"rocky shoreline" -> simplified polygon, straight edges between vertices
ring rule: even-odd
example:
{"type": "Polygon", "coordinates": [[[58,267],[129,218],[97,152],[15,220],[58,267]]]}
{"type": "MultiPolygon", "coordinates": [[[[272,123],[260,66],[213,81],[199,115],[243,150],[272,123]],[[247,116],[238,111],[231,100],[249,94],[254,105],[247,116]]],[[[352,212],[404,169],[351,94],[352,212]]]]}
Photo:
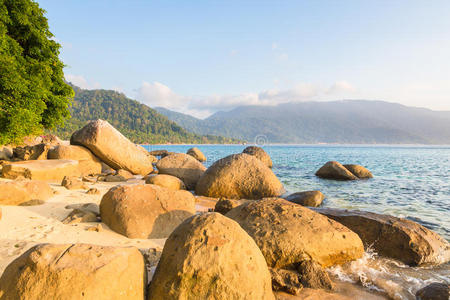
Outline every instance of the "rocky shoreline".
{"type": "MultiPolygon", "coordinates": [[[[318,299],[374,299],[396,298],[383,292],[370,292],[360,287],[343,283],[332,276],[327,269],[360,260],[369,247],[374,247],[379,255],[413,266],[425,267],[447,263],[450,259],[450,245],[445,239],[417,223],[408,220],[366,212],[317,208],[325,196],[318,191],[305,191],[286,196],[283,186],[271,169],[273,162],[262,148],[252,146],[239,153],[220,159],[207,168],[203,164],[207,157],[195,147],[184,153],[172,153],[164,150],[150,152],[132,143],[106,121],[98,120],[90,123],[73,134],[69,144],[54,138],[27,146],[1,149],[2,178],[0,184],[0,299],[38,299],[44,293],[48,298],[71,299],[318,299]]],[[[374,176],[363,166],[327,162],[315,175],[326,180],[369,180],[374,176]]],[[[448,285],[437,282],[419,293],[422,299],[440,299],[448,285]]]]}

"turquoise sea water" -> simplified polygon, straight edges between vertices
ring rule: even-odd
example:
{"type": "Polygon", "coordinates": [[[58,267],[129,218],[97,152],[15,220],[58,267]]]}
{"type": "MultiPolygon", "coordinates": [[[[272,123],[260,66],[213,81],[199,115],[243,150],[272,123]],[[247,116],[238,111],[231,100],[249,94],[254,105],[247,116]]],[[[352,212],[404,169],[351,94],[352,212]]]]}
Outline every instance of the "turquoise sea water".
{"type": "MultiPolygon", "coordinates": [[[[357,209],[403,217],[420,223],[426,227],[435,231],[450,241],[450,146],[423,147],[419,146],[387,146],[275,145],[262,146],[270,155],[274,164],[273,171],[283,183],[288,193],[309,190],[320,190],[327,196],[322,206],[351,209],[357,209]],[[347,181],[334,181],[317,178],[313,173],[330,159],[345,163],[361,164],[373,172],[374,178],[369,180],[347,181]]],[[[450,263],[432,267],[412,267],[406,266],[397,261],[379,257],[374,253],[367,251],[363,258],[342,266],[332,268],[328,271],[342,282],[349,282],[356,286],[361,286],[375,292],[381,292],[391,299],[413,300],[417,290],[432,282],[450,282],[450,263]]],[[[221,158],[234,153],[240,153],[247,146],[239,145],[196,145],[208,158],[206,166],[221,158]]],[[[143,146],[149,150],[167,149],[169,151],[185,153],[193,145],[151,145],[143,146]]],[[[354,299],[364,299],[352,292],[347,292],[347,296],[354,299]]]]}
{"type": "MultiPolygon", "coordinates": [[[[344,146],[314,145],[310,146],[300,145],[267,145],[263,147],[271,157],[274,165],[272,169],[284,185],[288,193],[309,190],[320,190],[327,196],[322,206],[352,209],[358,209],[404,217],[416,221],[437,232],[450,241],[450,146],[435,146],[431,147],[411,146],[344,146]],[[329,160],[334,160],[344,163],[360,164],[368,168],[374,175],[374,179],[354,181],[334,181],[317,178],[314,174],[316,170],[329,160]]],[[[196,145],[208,158],[206,166],[221,158],[234,153],[240,153],[247,146],[239,145],[196,145]]],[[[166,149],[175,152],[186,152],[193,145],[149,145],[144,147],[150,150],[166,149]]]]}

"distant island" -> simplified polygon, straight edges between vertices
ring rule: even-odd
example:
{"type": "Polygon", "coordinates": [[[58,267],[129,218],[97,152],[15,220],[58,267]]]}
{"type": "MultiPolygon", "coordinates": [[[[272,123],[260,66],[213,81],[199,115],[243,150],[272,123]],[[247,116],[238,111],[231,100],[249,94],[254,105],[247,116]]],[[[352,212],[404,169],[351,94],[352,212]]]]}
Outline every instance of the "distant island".
{"type": "Polygon", "coordinates": [[[228,137],[217,136],[208,134],[204,135],[193,133],[188,131],[158,112],[151,108],[134,100],[127,98],[124,94],[111,90],[87,90],[71,85],[75,93],[72,104],[69,108],[71,117],[65,121],[64,126],[61,126],[48,132],[58,135],[61,139],[69,139],[72,133],[76,130],[82,127],[90,120],[103,119],[109,122],[123,134],[135,143],[145,144],[172,143],[178,144],[182,143],[193,144],[219,144],[242,143],[242,140],[228,137]]]}
{"type": "Polygon", "coordinates": [[[266,143],[285,143],[289,144],[302,143],[380,144],[450,144],[450,111],[434,111],[423,108],[408,107],[403,105],[381,101],[359,100],[341,100],[343,101],[286,103],[275,106],[241,106],[229,111],[220,111],[203,120],[184,114],[159,107],[154,108],[159,112],[189,131],[199,134],[217,135],[245,140],[251,143],[260,136],[266,143]]]}

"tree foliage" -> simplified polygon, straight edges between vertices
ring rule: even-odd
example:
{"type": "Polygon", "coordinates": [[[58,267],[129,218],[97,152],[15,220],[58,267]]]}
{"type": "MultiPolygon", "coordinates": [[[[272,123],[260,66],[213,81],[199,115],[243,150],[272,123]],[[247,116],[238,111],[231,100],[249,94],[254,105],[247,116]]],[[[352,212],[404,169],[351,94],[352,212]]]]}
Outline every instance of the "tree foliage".
{"type": "Polygon", "coordinates": [[[73,89],[64,82],[63,64],[59,59],[59,50],[61,46],[54,40],[49,28],[47,20],[44,15],[45,11],[39,7],[37,3],[30,0],[0,0],[0,144],[19,142],[26,135],[38,134],[45,128],[53,128],[58,125],[62,125],[64,120],[70,116],[68,107],[73,96],[73,89]]]}
{"type": "Polygon", "coordinates": [[[187,131],[175,123],[153,109],[132,99],[127,98],[124,94],[109,90],[84,90],[74,86],[73,87],[75,94],[72,105],[70,109],[72,117],[66,123],[65,127],[60,127],[56,130],[51,132],[64,139],[69,139],[72,133],[76,130],[82,127],[90,120],[102,119],[106,120],[123,134],[135,143],[236,143],[240,140],[209,135],[205,136],[191,133],[187,131]]]}

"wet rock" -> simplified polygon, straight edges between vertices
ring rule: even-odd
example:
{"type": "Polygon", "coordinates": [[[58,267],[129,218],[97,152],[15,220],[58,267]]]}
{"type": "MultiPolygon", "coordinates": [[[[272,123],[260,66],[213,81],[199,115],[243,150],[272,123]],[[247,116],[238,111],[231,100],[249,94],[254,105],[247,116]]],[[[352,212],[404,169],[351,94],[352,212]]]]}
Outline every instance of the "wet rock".
{"type": "Polygon", "coordinates": [[[15,179],[20,177],[37,180],[62,181],[63,177],[69,174],[73,176],[79,176],[80,174],[78,167],[78,161],[72,160],[31,160],[29,161],[13,162],[3,165],[2,175],[4,178],[15,179]]]}
{"type": "Polygon", "coordinates": [[[359,178],[355,176],[355,175],[348,170],[341,164],[339,162],[333,161],[329,161],[316,172],[315,175],[319,177],[327,179],[342,180],[355,180],[359,178]]]}
{"type": "Polygon", "coordinates": [[[179,153],[175,153],[177,154],[172,154],[163,158],[156,163],[156,166],[159,171],[159,174],[165,174],[174,176],[182,180],[188,190],[194,189],[199,179],[203,174],[206,169],[204,165],[190,155],[179,153]]]}
{"type": "Polygon", "coordinates": [[[258,159],[262,161],[267,167],[272,168],[272,161],[269,155],[265,152],[263,148],[255,146],[249,146],[244,149],[242,153],[245,153],[254,156],[258,159]]]}
{"type": "Polygon", "coordinates": [[[308,288],[319,289],[332,290],[334,289],[334,285],[329,276],[327,272],[322,268],[320,264],[319,264],[314,261],[309,260],[305,260],[298,264],[297,269],[300,275],[302,285],[308,288]]]}
{"type": "Polygon", "coordinates": [[[203,162],[207,160],[206,156],[196,147],[192,147],[194,148],[190,148],[187,152],[188,155],[190,155],[196,159],[201,162],[203,162]]]}
{"type": "Polygon", "coordinates": [[[290,270],[279,269],[269,268],[271,275],[272,283],[272,287],[273,291],[280,291],[288,293],[294,295],[298,295],[303,288],[302,284],[300,282],[300,277],[298,273],[294,271],[290,270]]]}
{"type": "Polygon", "coordinates": [[[188,219],[175,229],[166,241],[160,261],[149,287],[148,300],[158,299],[247,299],[254,300],[274,299],[271,287],[271,280],[268,268],[260,251],[253,241],[237,223],[217,213],[206,213],[200,215],[196,215],[188,219]]]}
{"type": "Polygon", "coordinates": [[[450,260],[450,244],[436,233],[415,222],[409,220],[391,216],[361,211],[354,211],[334,209],[327,209],[323,208],[316,211],[346,226],[358,234],[361,238],[366,246],[371,246],[379,255],[400,260],[406,264],[414,266],[424,264],[441,264],[450,260]]]}
{"type": "Polygon", "coordinates": [[[332,266],[361,258],[364,252],[363,244],[358,235],[339,223],[317,213],[305,207],[287,201],[283,199],[270,198],[256,201],[250,201],[235,208],[228,212],[226,216],[238,222],[241,226],[255,241],[266,259],[268,266],[280,268],[288,268],[304,260],[311,259],[316,261],[324,267],[332,266]]]}
{"type": "Polygon", "coordinates": [[[133,299],[144,299],[144,295],[146,283],[146,275],[144,267],[144,260],[139,250],[133,247],[124,248],[83,244],[41,244],[33,247],[17,258],[6,268],[0,279],[0,300],[17,299],[84,299],[88,300],[133,299]]]}
{"type": "Polygon", "coordinates": [[[163,174],[159,174],[155,175],[152,175],[147,177],[145,181],[145,183],[150,184],[152,184],[164,187],[169,189],[176,190],[184,190],[186,189],[185,185],[182,180],[174,176],[163,174]]]}
{"type": "Polygon", "coordinates": [[[199,180],[195,189],[196,194],[210,197],[234,199],[260,199],[266,197],[272,197],[281,195],[284,191],[283,186],[274,173],[259,160],[253,156],[242,153],[228,156],[217,161],[205,171],[199,180]]]}
{"type": "Polygon", "coordinates": [[[59,145],[49,150],[47,155],[48,159],[62,159],[77,160],[79,163],[79,168],[81,175],[87,175],[100,174],[102,171],[102,165],[100,160],[88,149],[82,146],[70,145],[59,145]]]}
{"type": "Polygon", "coordinates": [[[287,200],[294,203],[304,206],[316,207],[320,206],[325,197],[320,191],[305,191],[303,192],[298,192],[290,195],[285,199],[287,200]]]}
{"type": "Polygon", "coordinates": [[[102,120],[90,121],[85,127],[73,133],[70,141],[72,145],[78,145],[85,146],[104,162],[115,169],[124,169],[134,174],[147,175],[153,168],[152,163],[156,161],[156,158],[152,156],[143,148],[133,143],[124,136],[106,121],[102,120]]]}
{"type": "Polygon", "coordinates": [[[416,293],[416,299],[419,300],[446,300],[450,299],[450,285],[445,283],[438,283],[434,282],[436,283],[432,283],[421,289],[416,293]]]}
{"type": "Polygon", "coordinates": [[[37,203],[41,204],[53,196],[53,191],[48,183],[40,181],[22,180],[18,181],[0,182],[0,205],[38,205],[37,203]]]}
{"type": "Polygon", "coordinates": [[[100,206],[101,218],[103,222],[115,231],[130,238],[165,238],[183,221],[195,213],[195,199],[193,195],[186,191],[175,191],[154,185],[147,184],[143,185],[137,185],[117,186],[112,188],[103,196],[100,206]]]}

